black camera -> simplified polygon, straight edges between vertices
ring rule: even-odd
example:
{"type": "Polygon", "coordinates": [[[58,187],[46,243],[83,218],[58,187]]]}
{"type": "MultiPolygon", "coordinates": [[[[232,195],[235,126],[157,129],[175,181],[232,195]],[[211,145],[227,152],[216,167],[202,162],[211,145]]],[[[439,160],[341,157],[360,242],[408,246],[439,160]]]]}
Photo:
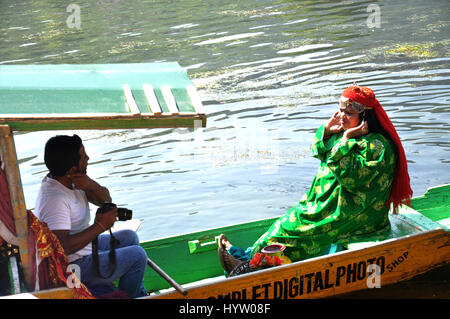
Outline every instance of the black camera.
{"type": "MultiPolygon", "coordinates": [[[[109,257],[111,272],[107,277],[103,276],[100,272],[98,250],[98,238],[96,237],[92,242],[92,256],[93,266],[98,276],[104,279],[111,277],[115,271],[116,267],[116,259],[115,250],[120,244],[119,240],[113,236],[111,229],[109,229],[110,235],[110,248],[109,257]]],[[[118,221],[124,221],[132,219],[132,211],[128,209],[124,208],[117,208],[118,216],[118,221]]],[[[108,212],[117,207],[115,203],[103,203],[102,206],[97,209],[97,214],[102,214],[108,212]]]]}
{"type": "MultiPolygon", "coordinates": [[[[131,210],[124,208],[119,208],[117,209],[118,215],[118,220],[120,221],[124,221],[132,219],[132,210],[131,210]]],[[[103,203],[101,207],[98,208],[97,213],[98,214],[102,214],[111,210],[117,207],[116,204],[112,203],[103,203]]]]}

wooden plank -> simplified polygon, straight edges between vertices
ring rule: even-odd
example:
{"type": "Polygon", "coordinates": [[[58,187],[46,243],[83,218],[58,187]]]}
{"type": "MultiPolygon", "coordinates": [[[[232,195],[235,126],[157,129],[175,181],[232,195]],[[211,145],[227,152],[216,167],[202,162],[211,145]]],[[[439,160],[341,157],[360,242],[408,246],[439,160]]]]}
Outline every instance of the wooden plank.
{"type": "Polygon", "coordinates": [[[17,238],[21,260],[24,276],[25,285],[29,291],[34,287],[34,285],[31,280],[31,266],[29,257],[28,234],[28,218],[19,169],[17,159],[17,155],[12,131],[8,125],[0,125],[0,139],[1,157],[4,164],[6,177],[8,182],[9,189],[14,216],[15,225],[17,238]]]}
{"type": "Polygon", "coordinates": [[[35,296],[40,299],[75,299],[75,291],[66,287],[60,287],[62,288],[57,288],[35,292],[31,293],[35,296]]]}
{"type": "Polygon", "coordinates": [[[411,278],[439,266],[450,262],[450,234],[441,228],[396,239],[388,240],[373,246],[353,251],[349,250],[290,264],[225,279],[209,284],[197,286],[189,289],[186,296],[174,291],[151,296],[146,298],[167,299],[186,298],[193,299],[214,298],[219,299],[223,298],[240,299],[265,298],[274,299],[281,298],[290,299],[327,297],[353,291],[368,289],[371,284],[376,284],[374,270],[369,271],[367,267],[372,264],[378,266],[381,273],[379,277],[380,286],[386,285],[411,278]]]}
{"type": "Polygon", "coordinates": [[[193,85],[190,85],[186,87],[187,92],[191,100],[192,104],[194,107],[196,113],[201,114],[206,114],[206,112],[200,98],[196,89],[193,85]]]}
{"type": "Polygon", "coordinates": [[[130,86],[128,84],[124,84],[123,87],[124,94],[125,96],[126,102],[129,108],[131,113],[134,115],[139,115],[140,113],[140,111],[133,96],[130,86]]]}
{"type": "MultiPolygon", "coordinates": [[[[206,127],[206,116],[193,114],[187,115],[163,116],[166,114],[161,114],[161,116],[157,116],[143,114],[139,117],[119,115],[100,117],[94,117],[60,118],[44,118],[22,119],[9,119],[7,122],[11,129],[15,131],[28,131],[51,130],[65,130],[69,129],[74,130],[80,129],[84,130],[88,129],[118,129],[141,128],[164,128],[187,127],[198,127],[197,121],[201,121],[203,127],[206,127]]],[[[0,119],[0,125],[3,123],[0,119]]]]}
{"type": "Polygon", "coordinates": [[[167,106],[168,106],[169,112],[169,113],[174,114],[179,114],[179,111],[177,107],[175,99],[171,91],[170,86],[166,85],[162,85],[160,89],[165,101],[167,106]]]}
{"type": "Polygon", "coordinates": [[[154,115],[160,115],[162,112],[158,101],[154,92],[153,86],[150,84],[143,84],[143,89],[148,105],[150,109],[154,115]]]}

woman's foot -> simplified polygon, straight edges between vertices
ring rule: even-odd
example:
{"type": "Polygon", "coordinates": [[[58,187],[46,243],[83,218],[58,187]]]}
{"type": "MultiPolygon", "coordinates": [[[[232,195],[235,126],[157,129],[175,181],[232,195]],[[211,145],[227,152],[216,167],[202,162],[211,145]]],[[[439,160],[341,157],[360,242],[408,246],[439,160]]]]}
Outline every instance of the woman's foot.
{"type": "Polygon", "coordinates": [[[231,246],[231,244],[227,238],[224,234],[221,234],[218,241],[219,248],[221,248],[227,251],[228,251],[231,246]]]}
{"type": "Polygon", "coordinates": [[[231,246],[231,244],[228,240],[224,234],[221,234],[218,241],[218,253],[221,264],[227,275],[228,276],[233,269],[235,269],[238,265],[242,263],[243,262],[239,260],[234,257],[230,254],[229,255],[228,250],[231,246]]]}
{"type": "Polygon", "coordinates": [[[227,275],[228,276],[238,265],[242,263],[243,262],[239,260],[234,257],[221,247],[219,247],[218,250],[218,254],[222,267],[225,271],[227,275]]]}

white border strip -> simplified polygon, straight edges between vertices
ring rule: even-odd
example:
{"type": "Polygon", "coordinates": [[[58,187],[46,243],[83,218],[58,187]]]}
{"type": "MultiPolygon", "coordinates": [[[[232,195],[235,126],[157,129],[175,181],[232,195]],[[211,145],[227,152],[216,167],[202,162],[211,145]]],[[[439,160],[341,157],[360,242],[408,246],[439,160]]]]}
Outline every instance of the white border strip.
{"type": "Polygon", "coordinates": [[[137,115],[140,114],[140,111],[136,103],[134,98],[130,87],[128,84],[124,84],[123,87],[124,94],[125,96],[126,102],[130,110],[130,111],[133,115],[137,115]]]}
{"type": "Polygon", "coordinates": [[[150,84],[143,84],[143,90],[149,107],[152,113],[156,115],[160,115],[162,112],[158,101],[154,92],[153,86],[150,84]]]}
{"type": "Polygon", "coordinates": [[[194,107],[195,112],[199,114],[206,114],[205,110],[200,98],[196,89],[193,85],[190,85],[186,87],[187,92],[191,100],[192,104],[194,107]]]}
{"type": "Polygon", "coordinates": [[[169,111],[169,113],[174,114],[179,114],[179,111],[177,107],[176,102],[171,90],[170,86],[166,85],[162,86],[161,87],[161,92],[168,107],[169,111]]]}

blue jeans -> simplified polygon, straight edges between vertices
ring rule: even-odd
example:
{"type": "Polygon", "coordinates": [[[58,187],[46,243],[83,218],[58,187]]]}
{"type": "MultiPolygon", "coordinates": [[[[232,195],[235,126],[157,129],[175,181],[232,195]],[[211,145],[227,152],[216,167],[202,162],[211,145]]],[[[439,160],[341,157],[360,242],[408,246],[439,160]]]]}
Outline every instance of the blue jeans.
{"type": "MultiPolygon", "coordinates": [[[[143,280],[145,269],[147,262],[147,256],[145,251],[139,244],[139,240],[135,232],[131,230],[123,230],[112,233],[121,242],[116,249],[116,268],[113,274],[105,279],[98,277],[93,265],[92,254],[71,262],[80,266],[81,274],[80,280],[90,289],[95,289],[95,287],[110,286],[113,281],[119,279],[119,289],[124,291],[132,298],[140,297],[147,295],[143,284],[143,280]]],[[[109,258],[110,242],[110,234],[103,234],[98,237],[98,251],[100,268],[100,273],[104,276],[111,273],[109,258]]]]}

